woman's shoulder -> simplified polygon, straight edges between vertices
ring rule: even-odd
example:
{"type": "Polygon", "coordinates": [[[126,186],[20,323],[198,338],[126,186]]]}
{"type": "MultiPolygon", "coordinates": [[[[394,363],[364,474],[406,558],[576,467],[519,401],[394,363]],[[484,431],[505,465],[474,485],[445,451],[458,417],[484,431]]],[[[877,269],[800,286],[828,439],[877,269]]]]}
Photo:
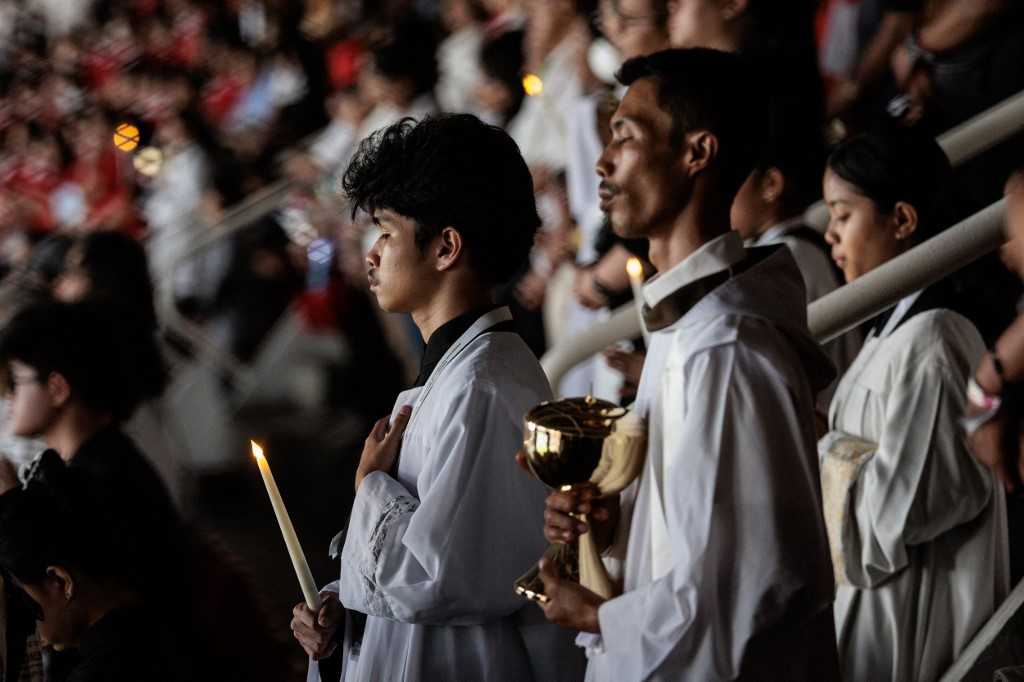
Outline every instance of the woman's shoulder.
{"type": "Polygon", "coordinates": [[[898,327],[887,339],[887,345],[908,364],[916,367],[932,364],[969,371],[985,351],[984,343],[975,325],[960,313],[948,308],[936,308],[915,314],[898,327]]]}

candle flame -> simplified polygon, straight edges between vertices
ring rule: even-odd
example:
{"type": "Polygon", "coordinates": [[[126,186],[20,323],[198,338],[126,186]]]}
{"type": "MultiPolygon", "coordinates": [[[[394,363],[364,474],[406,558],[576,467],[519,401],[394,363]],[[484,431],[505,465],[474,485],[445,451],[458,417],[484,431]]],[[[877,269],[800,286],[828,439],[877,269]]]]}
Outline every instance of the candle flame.
{"type": "Polygon", "coordinates": [[[261,460],[264,456],[263,448],[254,441],[250,441],[251,446],[251,450],[254,457],[261,460]]]}
{"type": "Polygon", "coordinates": [[[523,76],[522,83],[526,95],[531,96],[536,96],[542,94],[544,89],[544,85],[542,79],[536,74],[529,73],[523,76]]]}
{"type": "Polygon", "coordinates": [[[626,267],[628,275],[632,278],[641,278],[643,274],[643,267],[641,262],[637,257],[632,257],[627,261],[627,265],[626,267]]]}

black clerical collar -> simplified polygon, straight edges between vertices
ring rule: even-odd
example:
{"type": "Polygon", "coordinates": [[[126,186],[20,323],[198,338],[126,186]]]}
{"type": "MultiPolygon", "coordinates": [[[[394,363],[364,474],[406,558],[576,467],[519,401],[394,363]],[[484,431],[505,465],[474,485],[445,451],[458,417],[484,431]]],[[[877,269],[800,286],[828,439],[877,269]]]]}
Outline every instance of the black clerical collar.
{"type": "Polygon", "coordinates": [[[420,370],[415,382],[414,387],[424,386],[441,359],[454,343],[481,317],[498,306],[488,306],[480,308],[473,309],[454,318],[443,324],[434,331],[427,342],[422,358],[420,370]]]}

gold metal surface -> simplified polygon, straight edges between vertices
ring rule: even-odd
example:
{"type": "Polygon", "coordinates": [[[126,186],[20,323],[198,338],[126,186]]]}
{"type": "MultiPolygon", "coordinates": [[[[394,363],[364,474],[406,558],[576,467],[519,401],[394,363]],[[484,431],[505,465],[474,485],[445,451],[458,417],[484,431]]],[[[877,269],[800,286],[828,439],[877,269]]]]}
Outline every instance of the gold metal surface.
{"type": "MultiPolygon", "coordinates": [[[[565,491],[585,483],[595,484],[602,496],[617,494],[638,475],[644,458],[646,443],[646,431],[641,420],[628,410],[615,404],[588,396],[542,403],[528,412],[525,419],[524,450],[530,467],[536,477],[551,488],[565,491]]],[[[581,581],[581,564],[584,570],[583,584],[600,593],[609,593],[611,584],[604,570],[592,541],[568,544],[552,544],[545,554],[563,578],[581,581]]],[[[516,593],[542,604],[548,600],[535,567],[515,582],[516,593]]],[[[585,522],[585,515],[573,515],[585,522]]]]}

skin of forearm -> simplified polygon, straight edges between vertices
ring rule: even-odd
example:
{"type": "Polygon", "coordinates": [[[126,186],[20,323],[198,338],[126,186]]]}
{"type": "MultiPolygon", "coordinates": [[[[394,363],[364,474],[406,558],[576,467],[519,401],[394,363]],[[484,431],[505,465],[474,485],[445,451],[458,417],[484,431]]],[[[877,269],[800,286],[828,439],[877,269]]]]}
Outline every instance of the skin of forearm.
{"type": "Polygon", "coordinates": [[[988,25],[1006,7],[1006,0],[950,0],[941,6],[937,13],[920,28],[918,36],[919,44],[924,48],[933,52],[941,52],[953,49],[963,44],[988,25]]]}
{"type": "Polygon", "coordinates": [[[858,68],[855,77],[856,81],[863,86],[872,82],[888,70],[892,54],[897,47],[904,41],[913,28],[915,20],[915,14],[907,12],[889,12],[884,15],[880,28],[865,51],[865,55],[858,68]]]}

